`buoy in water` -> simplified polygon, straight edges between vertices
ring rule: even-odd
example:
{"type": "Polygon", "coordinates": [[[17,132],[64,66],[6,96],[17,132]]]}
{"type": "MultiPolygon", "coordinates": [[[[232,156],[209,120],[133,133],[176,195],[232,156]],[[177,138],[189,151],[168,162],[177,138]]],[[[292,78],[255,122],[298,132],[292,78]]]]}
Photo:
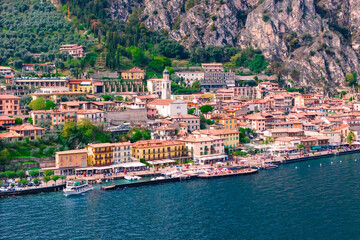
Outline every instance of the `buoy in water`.
{"type": "Polygon", "coordinates": [[[299,168],[297,167],[296,165],[295,169],[299,168]]]}
{"type": "Polygon", "coordinates": [[[333,162],[330,163],[333,164],[333,162]]]}
{"type": "Polygon", "coordinates": [[[320,164],[320,168],[322,166],[321,162],[320,164]]]}
{"type": "Polygon", "coordinates": [[[310,165],[307,166],[310,167],[310,165]]]}

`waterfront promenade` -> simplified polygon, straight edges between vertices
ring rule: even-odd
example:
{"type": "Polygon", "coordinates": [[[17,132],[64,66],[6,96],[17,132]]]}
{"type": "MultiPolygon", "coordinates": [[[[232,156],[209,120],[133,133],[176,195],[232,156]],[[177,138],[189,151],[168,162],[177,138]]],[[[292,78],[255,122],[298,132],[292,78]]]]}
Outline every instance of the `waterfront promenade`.
{"type": "Polygon", "coordinates": [[[151,168],[147,170],[128,172],[125,174],[122,172],[118,173],[104,174],[95,174],[91,176],[75,175],[68,175],[67,179],[83,178],[95,183],[97,179],[98,180],[102,180],[121,179],[126,175],[135,175],[144,177],[145,176],[149,176],[158,175],[166,173],[180,170],[187,171],[197,171],[203,169],[207,169],[217,167],[262,167],[265,163],[282,164],[286,164],[303,161],[309,161],[315,159],[347,154],[360,153],[360,148],[356,148],[346,151],[340,151],[336,150],[328,151],[320,151],[315,153],[301,154],[303,155],[297,154],[289,155],[288,157],[284,156],[279,156],[271,158],[270,156],[262,155],[255,155],[253,156],[240,158],[236,160],[229,161],[223,165],[209,164],[201,165],[185,164],[165,167],[155,168],[156,169],[151,168]]]}

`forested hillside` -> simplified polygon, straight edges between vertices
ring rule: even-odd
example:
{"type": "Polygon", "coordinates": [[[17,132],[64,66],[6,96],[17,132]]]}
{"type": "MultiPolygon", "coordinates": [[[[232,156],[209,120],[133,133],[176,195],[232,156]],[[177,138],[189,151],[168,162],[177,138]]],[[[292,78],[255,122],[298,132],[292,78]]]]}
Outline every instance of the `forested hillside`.
{"type": "MultiPolygon", "coordinates": [[[[279,74],[283,79],[294,86],[310,86],[314,89],[323,90],[327,93],[334,94],[339,85],[343,87],[356,85],[356,81],[351,81],[346,77],[351,75],[355,78],[359,74],[360,24],[360,3],[356,0],[221,0],[108,0],[100,1],[74,0],[69,3],[70,15],[78,19],[93,30],[95,35],[104,40],[112,51],[108,56],[110,61],[117,59],[115,64],[108,61],[108,66],[113,68],[124,60],[121,56],[139,57],[141,61],[131,60],[137,63],[147,64],[148,59],[153,60],[155,54],[161,54],[166,57],[187,58],[190,64],[209,61],[228,61],[239,48],[243,49],[250,48],[259,49],[271,63],[268,71],[279,74]],[[163,44],[173,51],[164,51],[164,47],[158,47],[164,39],[168,39],[163,44]],[[132,46],[137,47],[129,53],[128,48],[132,46]],[[184,46],[184,51],[179,45],[184,46]]],[[[63,5],[67,5],[68,0],[59,0],[63,5]]]]}
{"type": "Polygon", "coordinates": [[[61,44],[80,44],[88,48],[92,45],[86,34],[80,34],[75,28],[73,23],[66,20],[62,14],[58,12],[52,3],[44,1],[43,5],[39,1],[31,0],[1,0],[0,11],[0,65],[7,65],[15,60],[21,60],[27,63],[35,62],[36,60],[32,54],[42,54],[39,61],[43,62],[48,61],[53,61],[57,58],[65,58],[57,54],[61,44]]]}

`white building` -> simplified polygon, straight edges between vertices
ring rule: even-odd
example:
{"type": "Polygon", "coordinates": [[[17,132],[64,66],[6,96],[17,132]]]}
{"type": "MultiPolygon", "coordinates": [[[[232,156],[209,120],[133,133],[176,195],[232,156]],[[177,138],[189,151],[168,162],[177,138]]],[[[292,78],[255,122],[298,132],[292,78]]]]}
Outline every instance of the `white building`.
{"type": "Polygon", "coordinates": [[[169,74],[169,72],[166,68],[163,73],[163,78],[161,79],[151,79],[147,80],[147,88],[149,93],[152,94],[156,94],[162,99],[170,99],[171,95],[171,82],[169,74]]]}
{"type": "Polygon", "coordinates": [[[93,123],[95,124],[99,123],[103,123],[105,118],[104,117],[104,111],[96,109],[88,109],[86,110],[81,110],[77,111],[77,119],[78,123],[81,119],[88,119],[93,123]]]}
{"type": "Polygon", "coordinates": [[[197,81],[201,82],[204,78],[204,72],[198,71],[194,72],[190,72],[186,71],[188,72],[175,72],[176,75],[181,78],[185,82],[187,86],[191,86],[195,81],[197,81]]]}
{"type": "Polygon", "coordinates": [[[114,147],[113,152],[113,156],[114,164],[124,163],[128,162],[132,162],[134,158],[132,158],[132,144],[129,142],[122,142],[118,143],[114,143],[113,145],[114,147]]]}
{"type": "Polygon", "coordinates": [[[158,110],[158,114],[164,117],[167,117],[171,115],[186,115],[187,113],[187,103],[181,100],[160,99],[159,99],[157,99],[147,104],[148,107],[153,107],[157,109],[158,110]]]}
{"type": "Polygon", "coordinates": [[[6,67],[0,66],[0,75],[5,76],[12,76],[15,72],[12,68],[8,67],[6,67]]]}

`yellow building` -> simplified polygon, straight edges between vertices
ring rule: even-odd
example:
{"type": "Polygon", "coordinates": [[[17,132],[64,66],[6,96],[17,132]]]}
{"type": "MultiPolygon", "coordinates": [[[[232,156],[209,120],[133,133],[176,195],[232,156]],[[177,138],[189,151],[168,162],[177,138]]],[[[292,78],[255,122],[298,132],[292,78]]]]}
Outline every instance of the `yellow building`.
{"type": "Polygon", "coordinates": [[[87,156],[88,151],[85,149],[81,149],[77,150],[61,151],[55,153],[55,163],[56,168],[76,167],[87,167],[87,156]]]}
{"type": "Polygon", "coordinates": [[[94,87],[91,79],[70,79],[68,83],[69,91],[74,92],[81,92],[90,93],[94,93],[94,87]]]}
{"type": "Polygon", "coordinates": [[[133,69],[121,71],[121,79],[139,80],[141,80],[145,79],[145,71],[141,69],[137,68],[131,68],[133,69]]]}
{"type": "Polygon", "coordinates": [[[239,132],[238,130],[222,129],[206,129],[202,130],[198,130],[193,132],[193,134],[197,134],[211,136],[220,136],[218,137],[225,139],[224,144],[226,148],[237,148],[239,145],[239,132]]]}
{"type": "Polygon", "coordinates": [[[133,154],[132,155],[140,161],[141,158],[147,161],[151,160],[155,160],[172,158],[176,158],[183,157],[185,152],[185,145],[183,142],[174,140],[165,141],[159,140],[144,140],[133,143],[132,150],[133,154]]]}
{"type": "Polygon", "coordinates": [[[88,162],[88,166],[102,166],[111,165],[113,162],[113,144],[109,143],[100,143],[98,144],[91,144],[87,146],[86,146],[88,157],[87,156],[88,162]]]}

